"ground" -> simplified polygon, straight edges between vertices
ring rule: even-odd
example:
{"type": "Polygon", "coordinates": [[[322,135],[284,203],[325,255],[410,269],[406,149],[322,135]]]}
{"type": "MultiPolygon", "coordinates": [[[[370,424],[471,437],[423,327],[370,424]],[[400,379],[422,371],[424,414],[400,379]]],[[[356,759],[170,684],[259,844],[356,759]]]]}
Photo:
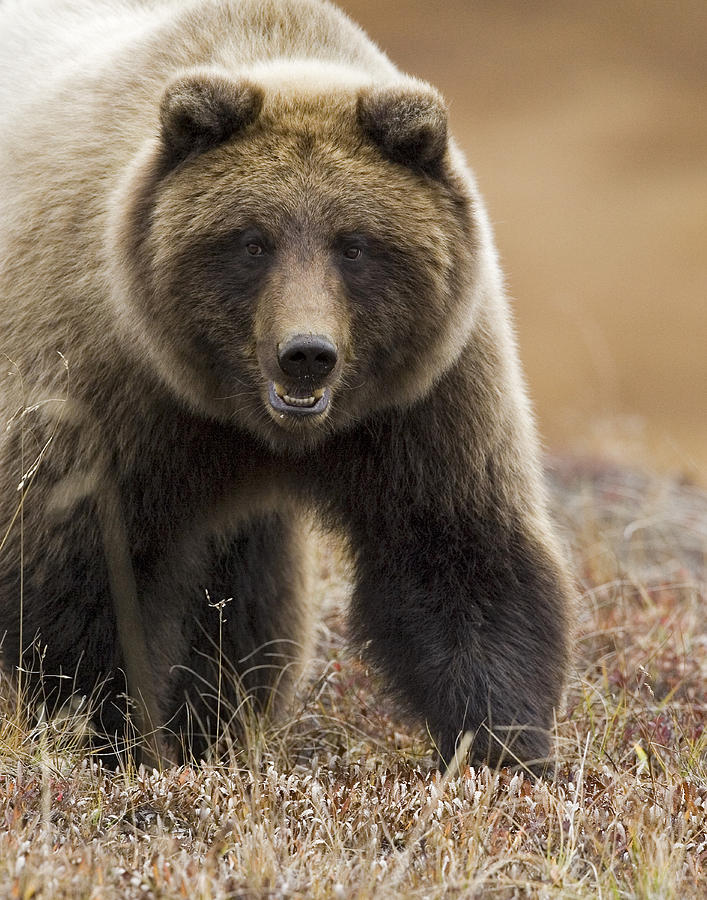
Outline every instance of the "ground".
{"type": "Polygon", "coordinates": [[[557,519],[574,560],[580,591],[576,620],[577,653],[566,705],[558,716],[555,779],[538,783],[513,772],[467,768],[445,779],[431,767],[430,739],[395,716],[394,704],[382,700],[376,678],[346,646],[345,630],[346,573],[329,543],[320,547],[317,592],[325,601],[316,659],[287,721],[263,734],[253,725],[247,747],[232,748],[222,765],[197,765],[164,771],[108,770],[88,758],[75,736],[76,722],[31,723],[1,682],[0,742],[0,896],[11,898],[117,898],[386,898],[390,897],[697,898],[707,894],[707,737],[705,731],[707,652],[704,618],[707,530],[707,494],[684,483],[590,460],[555,459],[547,466],[557,519]]]}

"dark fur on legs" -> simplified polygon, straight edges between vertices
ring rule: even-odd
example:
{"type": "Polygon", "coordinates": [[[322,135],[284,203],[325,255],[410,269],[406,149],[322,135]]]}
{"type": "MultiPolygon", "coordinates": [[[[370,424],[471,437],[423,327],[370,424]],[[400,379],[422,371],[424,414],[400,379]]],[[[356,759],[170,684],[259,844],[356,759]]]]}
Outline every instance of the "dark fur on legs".
{"type": "Polygon", "coordinates": [[[274,513],[255,519],[232,541],[213,541],[209,549],[210,563],[204,581],[208,595],[195,599],[188,624],[189,657],[175,674],[169,728],[191,755],[203,756],[219,737],[237,738],[250,716],[272,715],[286,706],[301,668],[310,600],[305,594],[306,570],[304,557],[307,526],[299,517],[293,518],[274,513]]]}
{"type": "Polygon", "coordinates": [[[530,482],[519,490],[524,461],[517,458],[512,425],[494,432],[475,429],[473,410],[482,370],[470,360],[444,379],[433,396],[404,412],[380,417],[343,440],[325,456],[331,470],[323,492],[334,520],[348,524],[356,572],[352,612],[352,629],[394,693],[417,719],[425,722],[436,743],[442,764],[448,764],[464,731],[473,733],[470,759],[495,765],[522,763],[536,774],[548,770],[549,739],[554,709],[560,704],[569,658],[568,598],[572,591],[564,566],[531,502],[536,499],[530,482]],[[465,403],[449,403],[454,397],[465,397],[465,403]]]}

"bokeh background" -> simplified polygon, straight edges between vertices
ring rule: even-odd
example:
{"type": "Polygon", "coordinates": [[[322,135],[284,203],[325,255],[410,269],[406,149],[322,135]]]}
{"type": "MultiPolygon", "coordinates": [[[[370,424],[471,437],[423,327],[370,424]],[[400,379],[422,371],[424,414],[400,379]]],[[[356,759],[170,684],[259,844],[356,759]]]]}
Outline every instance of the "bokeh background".
{"type": "Polygon", "coordinates": [[[552,451],[607,455],[676,472],[707,484],[707,1],[698,0],[451,0],[435,3],[418,0],[341,0],[340,4],[401,67],[436,84],[449,100],[452,129],[476,172],[491,215],[515,312],[523,362],[545,444],[552,451]]]}

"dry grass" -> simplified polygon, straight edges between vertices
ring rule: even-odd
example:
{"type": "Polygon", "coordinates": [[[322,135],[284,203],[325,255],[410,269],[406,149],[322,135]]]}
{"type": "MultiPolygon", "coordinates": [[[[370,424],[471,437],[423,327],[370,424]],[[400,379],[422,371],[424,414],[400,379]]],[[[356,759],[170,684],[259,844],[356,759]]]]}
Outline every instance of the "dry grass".
{"type": "Polygon", "coordinates": [[[11,898],[324,898],[412,897],[685,898],[706,896],[707,745],[704,690],[707,661],[704,615],[707,497],[695,489],[629,472],[563,462],[552,473],[557,512],[574,555],[583,595],[578,609],[576,670],[557,732],[557,773],[553,782],[536,784],[504,770],[468,769],[445,782],[431,767],[426,735],[396,719],[393,707],[381,699],[374,677],[345,649],[343,614],[347,586],[329,551],[322,551],[320,589],[327,601],[316,664],[289,720],[264,734],[256,734],[222,766],[196,766],[159,772],[108,771],[86,758],[66,722],[29,726],[8,695],[2,701],[0,731],[0,896],[11,898]]]}

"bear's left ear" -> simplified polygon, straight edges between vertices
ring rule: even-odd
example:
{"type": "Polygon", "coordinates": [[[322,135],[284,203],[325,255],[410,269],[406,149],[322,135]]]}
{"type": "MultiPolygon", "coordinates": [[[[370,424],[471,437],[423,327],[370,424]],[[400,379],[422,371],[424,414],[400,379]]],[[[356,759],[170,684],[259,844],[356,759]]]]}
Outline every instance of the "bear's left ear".
{"type": "Polygon", "coordinates": [[[263,103],[263,92],[261,88],[246,81],[235,81],[220,73],[208,70],[196,70],[187,73],[170,83],[164,92],[160,106],[161,137],[171,165],[175,165],[191,154],[202,152],[227,140],[257,119],[263,103]]]}
{"type": "Polygon", "coordinates": [[[428,85],[420,83],[414,85],[366,89],[359,96],[357,109],[359,121],[364,131],[373,139],[390,158],[405,165],[433,173],[439,168],[447,148],[447,111],[445,102],[439,93],[428,85]]]}

